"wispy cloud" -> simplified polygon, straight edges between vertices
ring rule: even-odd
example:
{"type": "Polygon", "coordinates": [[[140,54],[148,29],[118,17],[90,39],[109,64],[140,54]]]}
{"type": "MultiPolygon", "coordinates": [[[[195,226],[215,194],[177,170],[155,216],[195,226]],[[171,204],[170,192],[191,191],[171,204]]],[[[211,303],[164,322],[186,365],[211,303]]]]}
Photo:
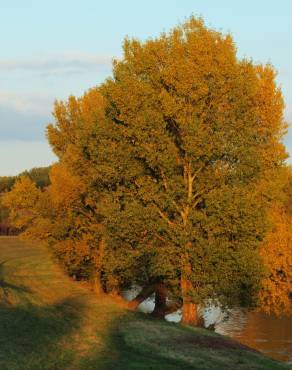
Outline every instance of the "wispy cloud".
{"type": "Polygon", "coordinates": [[[22,112],[15,110],[11,108],[4,107],[0,105],[0,138],[1,142],[9,140],[45,140],[45,128],[47,123],[52,120],[49,114],[45,115],[27,112],[22,112]]]}
{"type": "Polygon", "coordinates": [[[53,105],[54,97],[40,93],[39,94],[35,93],[22,94],[11,91],[0,90],[0,140],[11,140],[15,139],[20,140],[45,140],[45,127],[48,122],[52,120],[51,112],[53,105]]]}
{"type": "Polygon", "coordinates": [[[32,93],[21,94],[12,91],[0,90],[0,107],[10,109],[22,113],[27,113],[39,115],[48,114],[53,104],[54,99],[52,96],[39,93],[40,94],[32,93]]]}
{"type": "Polygon", "coordinates": [[[84,54],[80,53],[67,54],[32,58],[28,59],[0,59],[0,72],[11,72],[20,71],[24,72],[37,73],[45,75],[53,75],[76,74],[102,67],[110,67],[111,63],[111,59],[109,56],[84,54]]]}

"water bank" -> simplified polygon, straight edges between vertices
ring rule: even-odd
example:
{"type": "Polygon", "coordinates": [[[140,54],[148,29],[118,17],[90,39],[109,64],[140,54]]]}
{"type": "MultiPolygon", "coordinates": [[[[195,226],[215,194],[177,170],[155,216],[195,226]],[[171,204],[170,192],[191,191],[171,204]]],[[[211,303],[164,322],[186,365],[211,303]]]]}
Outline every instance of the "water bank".
{"type": "Polygon", "coordinates": [[[226,337],[204,329],[188,327],[152,318],[148,315],[127,310],[118,306],[115,301],[106,296],[98,297],[81,284],[70,280],[53,262],[47,250],[43,245],[27,243],[12,237],[0,237],[0,370],[51,370],[56,369],[95,370],[192,370],[287,370],[291,368],[285,364],[267,358],[226,337]]]}

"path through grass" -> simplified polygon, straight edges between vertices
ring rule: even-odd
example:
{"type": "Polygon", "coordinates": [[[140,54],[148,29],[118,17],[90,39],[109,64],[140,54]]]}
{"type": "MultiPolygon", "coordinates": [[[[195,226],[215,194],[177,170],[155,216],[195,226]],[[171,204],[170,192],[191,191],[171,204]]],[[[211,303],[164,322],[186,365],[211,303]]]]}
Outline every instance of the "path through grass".
{"type": "Polygon", "coordinates": [[[56,370],[60,369],[81,370],[141,370],[145,369],[160,370],[186,370],[190,369],[225,370],[289,369],[289,367],[247,350],[240,345],[226,338],[202,329],[194,329],[153,319],[143,314],[130,312],[117,306],[114,301],[107,297],[98,298],[82,284],[71,281],[53,262],[47,249],[42,245],[22,241],[15,237],[0,237],[0,370],[56,370]]]}

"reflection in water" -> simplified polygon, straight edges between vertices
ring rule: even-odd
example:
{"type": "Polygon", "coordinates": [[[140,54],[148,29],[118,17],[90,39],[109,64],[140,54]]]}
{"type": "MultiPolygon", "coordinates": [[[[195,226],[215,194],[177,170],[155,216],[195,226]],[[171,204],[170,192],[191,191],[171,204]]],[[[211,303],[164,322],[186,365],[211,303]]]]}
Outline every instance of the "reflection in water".
{"type": "MultiPolygon", "coordinates": [[[[225,316],[218,307],[212,307],[202,312],[205,319],[206,326],[215,323],[216,332],[230,337],[250,347],[258,350],[267,356],[276,359],[292,363],[292,315],[280,318],[271,315],[267,315],[262,313],[246,312],[240,309],[233,309],[227,318],[225,316]]],[[[143,312],[148,313],[152,312],[154,305],[154,297],[150,297],[138,307],[143,312]]],[[[166,316],[167,321],[179,322],[181,318],[181,312],[177,311],[176,313],[166,316]]],[[[140,289],[134,289],[125,293],[125,297],[129,300],[134,298],[140,289]]]]}
{"type": "Polygon", "coordinates": [[[231,314],[227,321],[218,323],[216,326],[216,332],[227,335],[245,344],[262,352],[266,355],[273,358],[285,361],[292,362],[292,316],[279,318],[274,316],[260,313],[245,313],[239,310],[234,310],[231,314]]]}

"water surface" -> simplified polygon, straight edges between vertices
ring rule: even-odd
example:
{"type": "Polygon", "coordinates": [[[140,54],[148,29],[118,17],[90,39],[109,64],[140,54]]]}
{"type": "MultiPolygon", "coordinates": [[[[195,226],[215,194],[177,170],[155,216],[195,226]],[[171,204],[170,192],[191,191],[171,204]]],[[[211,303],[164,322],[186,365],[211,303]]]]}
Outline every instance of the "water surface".
{"type": "Polygon", "coordinates": [[[258,350],[268,356],[276,359],[292,363],[292,315],[280,318],[275,316],[252,312],[246,313],[240,310],[233,310],[228,320],[217,323],[216,328],[216,332],[227,335],[249,346],[258,350]]]}
{"type": "MultiPolygon", "coordinates": [[[[227,335],[236,340],[244,344],[261,352],[265,355],[274,359],[284,361],[292,364],[292,314],[281,318],[271,315],[261,313],[249,312],[245,312],[240,309],[233,309],[226,320],[219,308],[211,307],[210,309],[203,311],[204,318],[207,326],[211,324],[215,324],[215,331],[220,334],[227,335]]],[[[146,313],[150,313],[154,308],[154,299],[151,297],[138,306],[140,310],[146,313]]],[[[175,313],[165,317],[168,321],[179,322],[181,318],[181,311],[175,313]]],[[[127,291],[125,295],[128,300],[133,299],[140,289],[132,289],[131,291],[127,291]]]]}

